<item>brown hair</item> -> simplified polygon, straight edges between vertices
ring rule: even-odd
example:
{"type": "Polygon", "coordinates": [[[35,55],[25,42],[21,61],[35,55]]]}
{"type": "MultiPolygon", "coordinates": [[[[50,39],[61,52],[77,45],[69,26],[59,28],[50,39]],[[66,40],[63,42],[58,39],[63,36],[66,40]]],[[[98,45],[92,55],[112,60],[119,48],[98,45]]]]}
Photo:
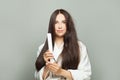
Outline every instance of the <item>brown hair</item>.
{"type": "MultiPolygon", "coordinates": [[[[77,36],[74,24],[72,18],[69,13],[65,10],[61,9],[58,9],[54,11],[51,16],[49,24],[48,32],[52,34],[53,47],[54,47],[55,35],[55,30],[54,25],[55,27],[56,16],[60,13],[64,15],[66,20],[67,31],[64,36],[64,44],[63,48],[64,46],[62,53],[61,52],[62,62],[62,68],[67,70],[68,69],[77,69],[78,65],[80,61],[80,57],[78,56],[80,56],[80,52],[79,47],[77,36]]],[[[43,55],[48,49],[47,39],[46,41],[40,53],[40,54],[37,59],[35,64],[36,66],[37,71],[39,71],[45,64],[45,62],[43,58],[43,55]]]]}

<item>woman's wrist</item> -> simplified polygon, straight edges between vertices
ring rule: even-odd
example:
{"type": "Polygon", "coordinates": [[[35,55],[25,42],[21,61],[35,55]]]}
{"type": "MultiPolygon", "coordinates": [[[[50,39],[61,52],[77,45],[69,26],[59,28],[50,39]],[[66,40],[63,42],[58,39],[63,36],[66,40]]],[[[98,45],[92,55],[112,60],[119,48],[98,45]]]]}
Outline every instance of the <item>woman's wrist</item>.
{"type": "Polygon", "coordinates": [[[71,72],[67,70],[61,69],[61,71],[60,75],[63,76],[69,80],[73,80],[72,77],[71,72]]]}
{"type": "Polygon", "coordinates": [[[43,75],[43,79],[47,78],[49,74],[49,71],[45,65],[43,75]]]}

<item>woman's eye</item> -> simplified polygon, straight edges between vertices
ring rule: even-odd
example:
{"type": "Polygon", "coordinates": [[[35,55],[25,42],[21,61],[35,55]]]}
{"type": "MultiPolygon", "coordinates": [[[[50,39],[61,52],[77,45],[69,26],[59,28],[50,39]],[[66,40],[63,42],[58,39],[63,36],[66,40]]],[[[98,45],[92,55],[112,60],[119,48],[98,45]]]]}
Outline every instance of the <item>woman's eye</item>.
{"type": "Polygon", "coordinates": [[[59,21],[55,21],[55,24],[59,23],[57,22],[59,21]]]}
{"type": "Polygon", "coordinates": [[[66,21],[61,21],[65,24],[66,24],[66,21]]]}

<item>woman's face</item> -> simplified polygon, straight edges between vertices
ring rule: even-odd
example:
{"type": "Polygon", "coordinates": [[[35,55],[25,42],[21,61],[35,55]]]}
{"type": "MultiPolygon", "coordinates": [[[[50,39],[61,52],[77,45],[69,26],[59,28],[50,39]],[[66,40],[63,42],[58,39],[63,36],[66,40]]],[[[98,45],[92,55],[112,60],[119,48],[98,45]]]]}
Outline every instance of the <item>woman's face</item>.
{"type": "Polygon", "coordinates": [[[63,14],[59,13],[56,17],[55,27],[55,31],[56,37],[63,37],[65,34],[67,29],[65,28],[67,28],[66,25],[66,20],[63,14]]]}

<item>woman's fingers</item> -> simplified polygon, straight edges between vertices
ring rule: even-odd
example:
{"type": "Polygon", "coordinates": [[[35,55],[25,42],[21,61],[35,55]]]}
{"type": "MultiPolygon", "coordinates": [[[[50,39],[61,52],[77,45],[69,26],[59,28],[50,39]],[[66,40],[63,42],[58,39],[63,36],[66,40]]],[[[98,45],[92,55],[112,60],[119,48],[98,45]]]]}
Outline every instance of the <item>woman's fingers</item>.
{"type": "Polygon", "coordinates": [[[47,64],[46,62],[46,67],[52,72],[57,75],[60,75],[61,69],[61,67],[56,63],[52,63],[48,62],[47,64]]]}
{"type": "Polygon", "coordinates": [[[53,54],[48,51],[46,51],[43,55],[43,57],[45,61],[45,62],[49,62],[51,58],[52,59],[53,58],[53,54]]]}

